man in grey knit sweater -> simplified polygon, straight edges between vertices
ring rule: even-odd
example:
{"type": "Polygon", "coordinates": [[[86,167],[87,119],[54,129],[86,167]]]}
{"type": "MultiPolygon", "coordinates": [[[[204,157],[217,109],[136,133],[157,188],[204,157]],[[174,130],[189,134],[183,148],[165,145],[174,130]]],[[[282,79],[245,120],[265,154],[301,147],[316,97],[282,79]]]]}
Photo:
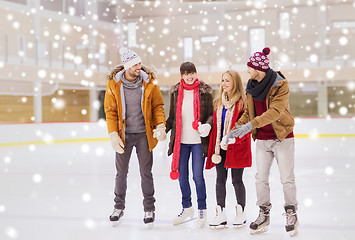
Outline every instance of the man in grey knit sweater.
{"type": "Polygon", "coordinates": [[[153,156],[152,150],[157,144],[158,140],[162,141],[166,139],[165,127],[164,102],[153,72],[146,67],[142,66],[142,60],[134,51],[124,48],[120,51],[123,64],[112,70],[109,76],[109,81],[107,85],[105,99],[105,111],[108,130],[112,146],[116,153],[116,161],[115,198],[114,210],[109,219],[117,224],[124,213],[127,184],[127,177],[129,164],[133,147],[135,147],[138,159],[143,197],[144,216],[143,220],[145,224],[154,222],[155,218],[155,210],[154,185],[152,172],[153,156]]]}

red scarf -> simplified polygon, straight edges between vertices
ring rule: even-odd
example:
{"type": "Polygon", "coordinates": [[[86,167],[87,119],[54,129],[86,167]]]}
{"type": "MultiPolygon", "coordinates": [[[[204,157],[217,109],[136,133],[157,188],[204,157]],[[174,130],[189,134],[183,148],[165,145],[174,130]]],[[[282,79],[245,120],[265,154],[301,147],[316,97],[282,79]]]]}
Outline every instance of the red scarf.
{"type": "Polygon", "coordinates": [[[193,129],[198,130],[198,123],[200,120],[200,106],[199,91],[200,81],[196,78],[195,82],[191,85],[186,84],[182,78],[180,81],[176,106],[176,129],[174,146],[170,177],[174,180],[178,179],[179,175],[178,169],[179,167],[180,148],[181,144],[181,139],[182,117],[182,107],[184,95],[184,90],[194,90],[193,95],[193,104],[194,120],[192,124],[193,129]]]}

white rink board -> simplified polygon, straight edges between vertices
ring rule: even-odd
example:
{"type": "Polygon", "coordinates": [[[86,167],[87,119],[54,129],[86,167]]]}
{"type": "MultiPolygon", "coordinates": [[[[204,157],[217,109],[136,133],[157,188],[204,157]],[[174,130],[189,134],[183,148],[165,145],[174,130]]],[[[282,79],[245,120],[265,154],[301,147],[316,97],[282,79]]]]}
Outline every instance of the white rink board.
{"type": "MultiPolygon", "coordinates": [[[[49,143],[53,140],[70,140],[81,139],[85,142],[85,139],[97,139],[108,138],[106,123],[104,120],[97,122],[81,122],[59,123],[40,123],[18,124],[0,124],[0,144],[3,143],[34,142],[41,141],[49,143]]],[[[353,118],[296,118],[295,121],[294,134],[351,134],[355,134],[355,117],[353,118]]]]}
{"type": "Polygon", "coordinates": [[[49,143],[53,140],[64,140],[85,139],[108,138],[108,135],[106,123],[104,120],[97,122],[77,122],[63,123],[39,123],[17,124],[0,124],[0,130],[1,134],[0,139],[0,143],[33,142],[40,141],[49,142],[49,143]]]}

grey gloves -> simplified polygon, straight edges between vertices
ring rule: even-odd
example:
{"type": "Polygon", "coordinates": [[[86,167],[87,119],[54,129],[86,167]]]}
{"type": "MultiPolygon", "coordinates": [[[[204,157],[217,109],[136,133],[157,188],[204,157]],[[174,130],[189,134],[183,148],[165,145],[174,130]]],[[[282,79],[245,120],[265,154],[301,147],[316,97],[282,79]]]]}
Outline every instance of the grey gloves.
{"type": "Polygon", "coordinates": [[[250,121],[246,124],[242,125],[238,125],[236,128],[236,129],[230,131],[227,135],[227,141],[228,143],[231,138],[235,138],[237,137],[241,138],[246,134],[252,130],[253,126],[250,121]]]}

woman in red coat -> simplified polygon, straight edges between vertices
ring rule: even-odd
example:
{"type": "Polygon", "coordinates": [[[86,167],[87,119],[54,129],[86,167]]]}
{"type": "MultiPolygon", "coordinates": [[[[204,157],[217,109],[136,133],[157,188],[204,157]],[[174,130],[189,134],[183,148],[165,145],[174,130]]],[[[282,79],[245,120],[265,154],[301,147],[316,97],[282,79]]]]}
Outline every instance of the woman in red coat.
{"type": "Polygon", "coordinates": [[[233,222],[234,227],[238,227],[244,225],[246,221],[244,210],[246,200],[245,187],[243,181],[243,172],[245,167],[250,167],[252,162],[251,149],[251,140],[250,133],[241,138],[234,138],[234,144],[230,142],[226,143],[224,138],[242,115],[244,111],[246,100],[240,76],[236,71],[230,70],[222,74],[219,96],[215,99],[214,104],[213,124],[210,137],[208,156],[206,164],[206,169],[210,169],[216,166],[217,177],[216,182],[216,195],[217,203],[215,219],[210,224],[211,227],[224,227],[227,223],[227,218],[225,212],[226,184],[228,169],[231,168],[232,179],[232,183],[234,187],[237,202],[236,207],[236,216],[233,222]]]}

